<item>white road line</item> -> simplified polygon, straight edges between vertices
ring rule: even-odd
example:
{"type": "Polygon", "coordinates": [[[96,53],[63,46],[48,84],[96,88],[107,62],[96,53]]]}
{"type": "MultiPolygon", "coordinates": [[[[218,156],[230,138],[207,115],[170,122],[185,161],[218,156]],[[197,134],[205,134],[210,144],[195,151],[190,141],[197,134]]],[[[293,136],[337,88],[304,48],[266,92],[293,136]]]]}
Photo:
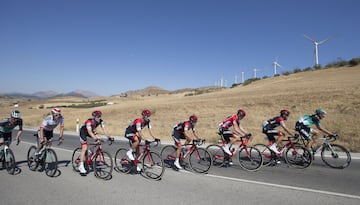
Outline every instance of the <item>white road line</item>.
{"type": "Polygon", "coordinates": [[[291,186],[277,184],[262,182],[249,180],[234,178],[216,175],[208,174],[203,176],[206,176],[216,178],[229,180],[242,182],[254,184],[261,185],[276,187],[280,188],[296,190],[301,191],[305,191],[310,192],[323,194],[337,196],[349,198],[360,199],[360,196],[354,195],[345,194],[327,191],[318,190],[291,186]]]}

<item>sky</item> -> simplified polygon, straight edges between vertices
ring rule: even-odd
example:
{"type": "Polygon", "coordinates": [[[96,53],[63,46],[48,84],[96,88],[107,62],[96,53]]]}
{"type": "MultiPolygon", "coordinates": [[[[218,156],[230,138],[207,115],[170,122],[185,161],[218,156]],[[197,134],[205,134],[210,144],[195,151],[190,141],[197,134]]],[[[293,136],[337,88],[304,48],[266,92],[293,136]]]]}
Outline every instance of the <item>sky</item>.
{"type": "Polygon", "coordinates": [[[168,0],[8,0],[0,0],[0,93],[17,92],[28,94],[40,91],[52,91],[65,93],[80,89],[94,92],[99,95],[108,96],[151,86],[157,86],[170,91],[185,88],[194,88],[217,85],[230,86],[234,83],[240,83],[244,80],[255,77],[253,70],[257,68],[256,77],[274,76],[274,59],[283,67],[277,69],[277,73],[281,73],[299,68],[313,67],[315,63],[314,46],[311,41],[305,38],[304,34],[318,42],[331,38],[323,44],[319,45],[319,63],[324,66],[338,60],[349,60],[360,56],[360,28],[358,24],[360,17],[360,1],[356,0],[168,0]]]}

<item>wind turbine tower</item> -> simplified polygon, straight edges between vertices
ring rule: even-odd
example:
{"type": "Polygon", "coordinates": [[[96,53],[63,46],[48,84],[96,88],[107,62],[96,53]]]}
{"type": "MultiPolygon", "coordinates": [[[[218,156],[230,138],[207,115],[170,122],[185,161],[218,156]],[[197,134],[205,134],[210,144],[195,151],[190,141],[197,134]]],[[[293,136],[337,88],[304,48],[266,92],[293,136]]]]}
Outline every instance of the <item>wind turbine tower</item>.
{"type": "Polygon", "coordinates": [[[281,68],[283,67],[277,62],[278,58],[276,57],[275,61],[273,62],[274,70],[274,77],[277,73],[277,69],[278,67],[281,68]]]}
{"type": "Polygon", "coordinates": [[[257,71],[261,71],[258,69],[254,68],[253,70],[254,74],[254,78],[257,78],[257,71]]]}
{"type": "Polygon", "coordinates": [[[318,46],[328,41],[329,40],[331,39],[329,38],[328,38],[319,42],[317,42],[308,36],[304,34],[302,35],[309,40],[314,44],[314,48],[315,62],[316,63],[315,66],[319,66],[318,51],[318,46]]]}
{"type": "Polygon", "coordinates": [[[242,83],[244,83],[244,72],[243,71],[241,72],[242,76],[242,83]]]}

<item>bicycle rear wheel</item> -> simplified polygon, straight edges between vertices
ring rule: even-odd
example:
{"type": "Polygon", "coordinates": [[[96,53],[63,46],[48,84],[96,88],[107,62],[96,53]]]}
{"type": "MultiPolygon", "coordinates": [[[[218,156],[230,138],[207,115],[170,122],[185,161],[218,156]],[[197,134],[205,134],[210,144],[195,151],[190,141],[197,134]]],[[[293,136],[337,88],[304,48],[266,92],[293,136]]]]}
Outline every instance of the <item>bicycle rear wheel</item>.
{"type": "Polygon", "coordinates": [[[14,174],[16,167],[15,157],[11,149],[7,149],[6,151],[5,160],[5,166],[8,173],[12,175],[14,174]]]}
{"type": "Polygon", "coordinates": [[[115,169],[117,172],[128,173],[130,172],[133,166],[133,162],[131,162],[130,158],[129,160],[126,154],[128,150],[129,149],[121,148],[117,150],[115,156],[115,169]]]}
{"type": "Polygon", "coordinates": [[[149,178],[156,180],[160,180],[163,175],[165,169],[163,160],[161,158],[160,154],[157,153],[153,151],[149,151],[143,156],[142,163],[144,174],[149,178]]]}
{"type": "Polygon", "coordinates": [[[335,168],[341,169],[345,168],[350,165],[351,160],[351,156],[348,150],[344,147],[340,145],[336,144],[330,144],[330,146],[324,146],[322,149],[321,153],[321,157],[324,163],[330,167],[335,168]]]}
{"type": "Polygon", "coordinates": [[[28,151],[27,156],[27,162],[28,166],[31,171],[35,171],[37,168],[38,166],[38,162],[34,159],[36,159],[35,154],[36,150],[37,150],[36,146],[31,146],[28,151]]]}
{"type": "Polygon", "coordinates": [[[72,161],[72,166],[74,171],[79,172],[80,158],[80,156],[82,148],[80,147],[76,148],[73,152],[72,157],[71,163],[72,161]]]}
{"type": "Polygon", "coordinates": [[[212,158],[210,154],[206,149],[200,147],[195,149],[190,153],[189,160],[190,166],[192,170],[198,173],[202,173],[209,172],[207,171],[211,168],[212,162],[212,158]]]}
{"type": "Polygon", "coordinates": [[[95,157],[93,161],[93,168],[95,176],[102,179],[110,179],[112,174],[113,164],[112,158],[110,154],[106,151],[101,151],[95,155],[95,157]]]}
{"type": "Polygon", "coordinates": [[[44,169],[47,176],[52,177],[54,176],[57,171],[57,165],[58,163],[57,156],[54,150],[49,148],[47,149],[46,150],[46,155],[44,157],[44,169]]]}
{"type": "Polygon", "coordinates": [[[267,166],[271,164],[273,160],[273,154],[269,147],[267,145],[263,144],[256,144],[252,146],[256,148],[260,151],[260,152],[262,155],[263,160],[262,165],[263,166],[267,166]]]}
{"type": "Polygon", "coordinates": [[[302,146],[296,145],[292,146],[294,147],[289,147],[286,151],[285,157],[285,161],[291,166],[295,168],[298,168],[303,169],[309,167],[312,163],[312,155],[309,150],[302,146]]]}
{"type": "Polygon", "coordinates": [[[206,147],[206,149],[210,154],[212,158],[212,165],[215,166],[222,166],[225,162],[225,153],[221,146],[219,145],[214,144],[206,147]]]}
{"type": "Polygon", "coordinates": [[[172,168],[175,161],[176,157],[176,152],[177,148],[173,145],[167,145],[163,147],[161,151],[161,158],[164,162],[164,166],[168,168],[172,168]]]}
{"type": "Polygon", "coordinates": [[[243,146],[239,151],[239,160],[240,166],[244,169],[248,171],[256,171],[260,169],[262,165],[263,161],[263,158],[261,153],[257,148],[249,146],[243,146]]]}

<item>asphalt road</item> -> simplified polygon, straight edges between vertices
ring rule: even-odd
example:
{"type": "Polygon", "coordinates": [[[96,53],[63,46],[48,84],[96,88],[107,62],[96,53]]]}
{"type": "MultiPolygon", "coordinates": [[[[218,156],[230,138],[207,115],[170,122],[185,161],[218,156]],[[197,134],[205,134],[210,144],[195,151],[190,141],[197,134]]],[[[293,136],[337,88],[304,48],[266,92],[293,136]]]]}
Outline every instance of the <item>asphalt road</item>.
{"type": "MultiPolygon", "coordinates": [[[[211,167],[209,174],[196,174],[185,170],[177,171],[167,168],[161,181],[149,180],[138,174],[125,175],[114,171],[111,180],[99,180],[91,173],[84,177],[73,171],[70,163],[72,151],[80,144],[77,136],[67,134],[62,145],[53,147],[58,156],[59,164],[59,170],[54,177],[49,177],[43,172],[29,170],[26,161],[27,149],[36,142],[32,135],[35,131],[25,131],[22,137],[22,141],[17,147],[14,142],[11,147],[14,152],[18,167],[14,176],[10,175],[4,170],[0,170],[0,203],[5,205],[18,204],[37,204],[67,205],[78,204],[83,205],[100,204],[196,204],[263,204],[353,204],[360,205],[360,159],[358,154],[353,154],[350,166],[343,170],[328,168],[318,157],[312,166],[307,169],[302,170],[291,168],[285,164],[281,164],[274,167],[265,167],[256,172],[249,172],[242,170],[236,163],[231,167],[225,168],[211,167]]],[[[113,155],[119,146],[126,146],[127,142],[123,140],[116,140],[116,143],[110,146],[104,144],[103,149],[107,150],[113,155]]]]}

